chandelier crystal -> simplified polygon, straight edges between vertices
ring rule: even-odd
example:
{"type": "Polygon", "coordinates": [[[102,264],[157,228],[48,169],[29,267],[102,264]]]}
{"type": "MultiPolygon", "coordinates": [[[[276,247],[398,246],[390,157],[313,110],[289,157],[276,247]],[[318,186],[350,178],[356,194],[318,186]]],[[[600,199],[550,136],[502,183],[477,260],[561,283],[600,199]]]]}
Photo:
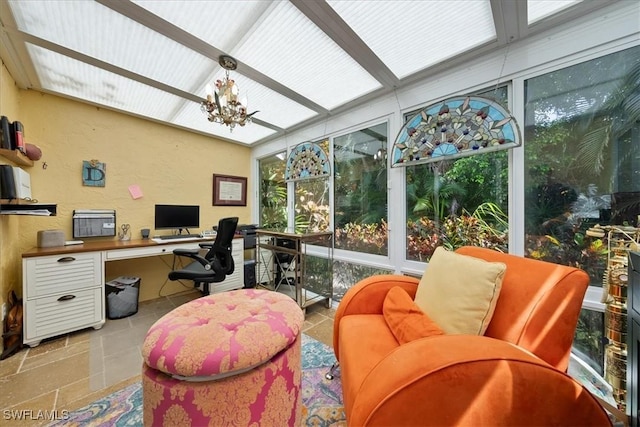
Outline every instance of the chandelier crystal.
{"type": "Polygon", "coordinates": [[[216,80],[214,89],[208,84],[206,88],[207,98],[201,102],[201,110],[206,114],[208,121],[228,125],[231,132],[236,125],[244,126],[246,124],[251,122],[251,118],[257,111],[247,114],[247,101],[246,96],[241,100],[239,100],[239,89],[234,80],[229,78],[229,71],[237,69],[237,63],[235,59],[229,56],[224,55],[219,58],[219,63],[225,70],[225,76],[223,80],[216,80]]]}
{"type": "Polygon", "coordinates": [[[387,151],[386,149],[381,147],[377,151],[373,156],[374,160],[387,160],[387,151]]]}

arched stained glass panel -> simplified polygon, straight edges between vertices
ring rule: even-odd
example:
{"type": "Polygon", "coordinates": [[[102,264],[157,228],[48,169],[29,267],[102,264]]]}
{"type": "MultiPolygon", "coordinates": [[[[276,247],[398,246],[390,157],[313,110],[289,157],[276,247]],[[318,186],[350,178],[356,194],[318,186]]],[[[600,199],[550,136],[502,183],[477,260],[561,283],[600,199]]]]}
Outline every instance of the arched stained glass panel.
{"type": "Polygon", "coordinates": [[[430,105],[425,108],[406,123],[400,131],[393,146],[391,161],[393,166],[405,166],[411,164],[426,163],[441,160],[449,160],[470,155],[512,148],[520,145],[521,141],[519,129],[514,117],[497,102],[487,98],[476,96],[465,96],[453,98],[430,105]]]}
{"type": "Polygon", "coordinates": [[[289,154],[287,161],[285,176],[286,181],[293,181],[297,180],[317,178],[330,175],[330,163],[326,152],[317,144],[310,142],[304,142],[294,147],[289,154]]]}

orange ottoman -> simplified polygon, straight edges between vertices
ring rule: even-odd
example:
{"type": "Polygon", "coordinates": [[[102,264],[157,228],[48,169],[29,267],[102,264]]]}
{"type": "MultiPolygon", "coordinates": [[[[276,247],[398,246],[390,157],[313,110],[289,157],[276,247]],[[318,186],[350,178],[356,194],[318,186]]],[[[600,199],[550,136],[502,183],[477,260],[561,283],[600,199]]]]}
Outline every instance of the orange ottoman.
{"type": "Polygon", "coordinates": [[[175,309],[161,318],[150,328],[144,341],[142,353],[144,359],[142,376],[144,425],[253,426],[298,426],[301,421],[301,329],[305,316],[295,301],[285,295],[265,290],[248,289],[228,292],[199,298],[175,309]]]}

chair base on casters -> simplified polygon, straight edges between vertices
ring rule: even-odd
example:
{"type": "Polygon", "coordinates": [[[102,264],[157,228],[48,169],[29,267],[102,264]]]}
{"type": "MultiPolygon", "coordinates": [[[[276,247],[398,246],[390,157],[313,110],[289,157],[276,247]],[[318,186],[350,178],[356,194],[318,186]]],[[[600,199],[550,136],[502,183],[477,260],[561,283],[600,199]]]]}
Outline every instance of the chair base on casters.
{"type": "Polygon", "coordinates": [[[194,282],[194,287],[204,296],[210,295],[210,283],[206,282],[194,282]]]}
{"type": "Polygon", "coordinates": [[[335,375],[335,371],[339,368],[339,362],[335,362],[330,368],[330,370],[325,374],[325,378],[328,380],[333,380],[335,375]]]}

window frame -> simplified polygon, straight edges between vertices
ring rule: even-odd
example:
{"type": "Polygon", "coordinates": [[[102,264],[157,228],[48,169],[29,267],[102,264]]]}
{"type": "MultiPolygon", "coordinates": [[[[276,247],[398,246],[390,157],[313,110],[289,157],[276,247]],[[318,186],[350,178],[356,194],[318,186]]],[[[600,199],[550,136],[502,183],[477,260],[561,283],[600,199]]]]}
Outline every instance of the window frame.
{"type": "MultiPolygon", "coordinates": [[[[254,148],[255,159],[268,152],[273,154],[285,148],[289,149],[293,141],[330,139],[330,158],[333,159],[332,136],[363,128],[382,119],[389,120],[389,146],[403,125],[403,114],[429,104],[428,98],[435,100],[459,93],[468,93],[494,84],[508,82],[510,110],[520,124],[524,121],[524,80],[638,45],[638,25],[632,23],[625,7],[611,9],[605,23],[599,13],[585,17],[578,27],[574,25],[556,28],[552,33],[541,33],[516,46],[478,58],[473,73],[468,70],[468,65],[455,66],[444,72],[435,74],[427,81],[420,81],[404,90],[388,92],[364,105],[356,106],[348,111],[287,134],[280,138],[254,148]],[[617,30],[601,34],[599,30],[613,27],[617,30]],[[552,44],[554,49],[541,49],[552,44]]],[[[334,255],[337,260],[343,257],[346,261],[393,268],[396,273],[422,275],[427,263],[407,260],[405,256],[406,228],[404,224],[405,213],[390,208],[388,215],[389,233],[389,253],[387,257],[375,256],[371,258],[362,253],[336,250],[334,255]]],[[[509,190],[508,213],[524,211],[524,175],[517,172],[524,166],[524,146],[527,142],[523,140],[523,146],[508,151],[509,175],[509,190]]],[[[387,178],[388,206],[406,206],[404,168],[389,168],[387,178]]],[[[509,215],[509,253],[524,256],[524,221],[518,215],[509,215]]],[[[582,307],[600,311],[604,311],[604,304],[600,303],[601,288],[588,289],[582,307]]]]}
{"type": "MultiPolygon", "coordinates": [[[[254,158],[258,158],[268,152],[273,153],[290,148],[291,141],[317,140],[363,128],[381,118],[389,120],[389,146],[403,125],[403,114],[429,104],[429,100],[435,100],[504,82],[509,82],[509,106],[518,123],[524,123],[524,81],[554,71],[586,61],[640,45],[638,21],[629,13],[630,7],[619,3],[601,12],[591,13],[578,21],[559,26],[552,31],[543,31],[504,48],[478,57],[472,63],[456,64],[431,72],[428,77],[399,90],[391,89],[368,101],[299,129],[283,134],[281,138],[253,148],[254,158]]],[[[384,257],[340,250],[334,251],[334,259],[378,267],[390,267],[395,273],[422,276],[427,263],[406,260],[406,231],[404,209],[388,209],[389,236],[388,256],[384,257]]],[[[523,215],[511,215],[515,212],[524,212],[525,206],[524,198],[525,188],[523,169],[525,164],[524,147],[527,141],[523,139],[523,145],[508,151],[509,178],[508,189],[509,239],[509,253],[523,256],[525,251],[525,227],[523,215]]],[[[405,168],[389,168],[387,178],[388,206],[406,206],[405,168]]],[[[602,287],[588,287],[581,308],[603,312],[606,306],[601,302],[602,287]]],[[[331,138],[329,158],[333,159],[331,138]]]]}

